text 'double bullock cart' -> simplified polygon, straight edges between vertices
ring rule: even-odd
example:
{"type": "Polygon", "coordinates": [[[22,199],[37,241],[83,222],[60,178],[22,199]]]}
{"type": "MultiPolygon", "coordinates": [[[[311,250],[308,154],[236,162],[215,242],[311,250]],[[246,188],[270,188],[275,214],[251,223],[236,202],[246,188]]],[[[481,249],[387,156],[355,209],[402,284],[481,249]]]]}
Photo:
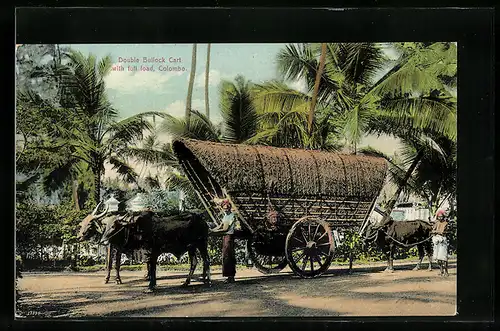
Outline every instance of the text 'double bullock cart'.
{"type": "Polygon", "coordinates": [[[248,238],[247,247],[254,265],[263,273],[277,272],[289,265],[295,274],[308,278],[318,276],[328,269],[333,258],[336,244],[333,231],[362,226],[367,219],[384,184],[388,163],[382,158],[307,150],[233,144],[217,143],[186,139],[173,141],[173,150],[187,176],[214,222],[219,223],[220,206],[214,200],[227,198],[232,202],[243,229],[239,234],[240,238],[248,238]]]}

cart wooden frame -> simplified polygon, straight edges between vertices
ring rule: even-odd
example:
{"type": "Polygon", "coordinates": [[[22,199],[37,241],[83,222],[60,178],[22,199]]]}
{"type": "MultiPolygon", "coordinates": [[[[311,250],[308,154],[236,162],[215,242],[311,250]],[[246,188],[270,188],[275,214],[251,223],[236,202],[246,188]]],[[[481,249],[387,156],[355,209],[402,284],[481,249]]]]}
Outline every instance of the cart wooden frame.
{"type": "Polygon", "coordinates": [[[184,139],[172,141],[173,150],[185,174],[191,183],[213,222],[220,223],[218,199],[230,199],[242,226],[242,231],[238,232],[238,237],[247,239],[247,247],[254,265],[263,273],[279,272],[288,265],[296,275],[306,278],[316,277],[328,270],[334,255],[336,245],[333,232],[355,227],[363,228],[385,182],[388,169],[386,159],[361,155],[350,155],[320,151],[220,143],[184,139]]]}

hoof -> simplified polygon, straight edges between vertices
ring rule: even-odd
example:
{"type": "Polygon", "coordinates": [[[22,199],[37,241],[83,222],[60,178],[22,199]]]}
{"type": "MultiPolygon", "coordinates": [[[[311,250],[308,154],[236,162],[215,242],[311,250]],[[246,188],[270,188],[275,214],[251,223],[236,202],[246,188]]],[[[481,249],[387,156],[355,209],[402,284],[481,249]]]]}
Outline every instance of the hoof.
{"type": "Polygon", "coordinates": [[[108,284],[109,283],[109,279],[105,279],[104,284],[108,284]]]}
{"type": "Polygon", "coordinates": [[[143,292],[146,293],[154,293],[155,292],[155,288],[148,288],[143,292]]]}
{"type": "Polygon", "coordinates": [[[394,271],[394,269],[385,269],[384,272],[389,273],[393,273],[394,271]]]}
{"type": "Polygon", "coordinates": [[[181,288],[185,288],[189,286],[189,283],[187,282],[185,282],[181,284],[181,288]]]}
{"type": "Polygon", "coordinates": [[[118,279],[115,281],[117,285],[121,285],[122,283],[121,279],[118,279]]]}
{"type": "Polygon", "coordinates": [[[416,271],[420,270],[420,268],[419,267],[415,267],[411,270],[416,271]]]}

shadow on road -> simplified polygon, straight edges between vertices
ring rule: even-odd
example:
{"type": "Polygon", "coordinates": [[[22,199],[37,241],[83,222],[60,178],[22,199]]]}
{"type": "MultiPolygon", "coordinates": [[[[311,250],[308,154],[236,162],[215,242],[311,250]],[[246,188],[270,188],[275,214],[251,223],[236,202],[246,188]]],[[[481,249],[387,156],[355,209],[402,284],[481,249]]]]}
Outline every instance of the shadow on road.
{"type": "MultiPolygon", "coordinates": [[[[237,306],[243,300],[252,302],[264,317],[269,312],[268,316],[338,316],[343,314],[328,308],[299,306],[297,301],[285,297],[289,294],[296,298],[319,299],[325,298],[329,293],[335,297],[356,300],[394,300],[403,299],[418,303],[437,303],[454,304],[455,296],[451,294],[437,294],[424,291],[405,290],[387,291],[387,287],[401,284],[424,283],[439,279],[438,270],[434,268],[427,276],[415,277],[388,277],[372,278],[371,274],[384,271],[385,266],[372,266],[368,267],[355,267],[351,275],[347,269],[331,269],[321,276],[313,279],[303,279],[291,273],[283,273],[245,277],[237,277],[237,282],[229,285],[216,280],[211,286],[195,282],[186,288],[174,285],[159,286],[153,294],[142,293],[148,284],[142,277],[124,281],[123,285],[105,285],[93,292],[71,289],[37,294],[22,292],[21,310],[29,313],[26,317],[47,318],[73,318],[82,316],[80,312],[86,305],[103,305],[103,310],[98,316],[108,317],[144,316],[188,306],[194,304],[199,305],[210,304],[218,300],[232,306],[237,306]],[[108,306],[112,308],[114,302],[134,301],[138,304],[132,304],[130,309],[120,309],[120,311],[106,311],[104,307],[108,306]],[[155,297],[168,303],[147,303],[155,297]],[[133,286],[144,282],[144,287],[133,286]],[[108,287],[113,287],[110,292],[108,287]]],[[[395,265],[395,273],[413,269],[416,264],[395,265]]],[[[157,280],[185,279],[185,273],[160,277],[157,280]]],[[[456,262],[450,262],[449,269],[456,269],[456,262]]],[[[222,307],[219,313],[223,314],[226,310],[222,307]]]]}

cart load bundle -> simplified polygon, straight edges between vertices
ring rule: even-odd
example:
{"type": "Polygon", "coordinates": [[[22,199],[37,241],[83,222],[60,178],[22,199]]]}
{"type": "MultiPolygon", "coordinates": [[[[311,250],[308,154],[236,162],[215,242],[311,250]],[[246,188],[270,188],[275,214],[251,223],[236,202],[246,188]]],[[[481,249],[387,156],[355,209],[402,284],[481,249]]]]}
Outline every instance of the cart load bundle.
{"type": "Polygon", "coordinates": [[[238,211],[250,228],[254,229],[267,222],[270,207],[279,213],[279,224],[289,227],[297,220],[305,215],[315,215],[335,226],[346,227],[359,224],[366,219],[385,181],[387,166],[385,159],[374,157],[342,154],[319,151],[218,143],[192,140],[178,140],[173,142],[173,149],[186,174],[211,212],[216,214],[216,208],[212,197],[225,198],[230,197],[236,206],[238,211]]]}

